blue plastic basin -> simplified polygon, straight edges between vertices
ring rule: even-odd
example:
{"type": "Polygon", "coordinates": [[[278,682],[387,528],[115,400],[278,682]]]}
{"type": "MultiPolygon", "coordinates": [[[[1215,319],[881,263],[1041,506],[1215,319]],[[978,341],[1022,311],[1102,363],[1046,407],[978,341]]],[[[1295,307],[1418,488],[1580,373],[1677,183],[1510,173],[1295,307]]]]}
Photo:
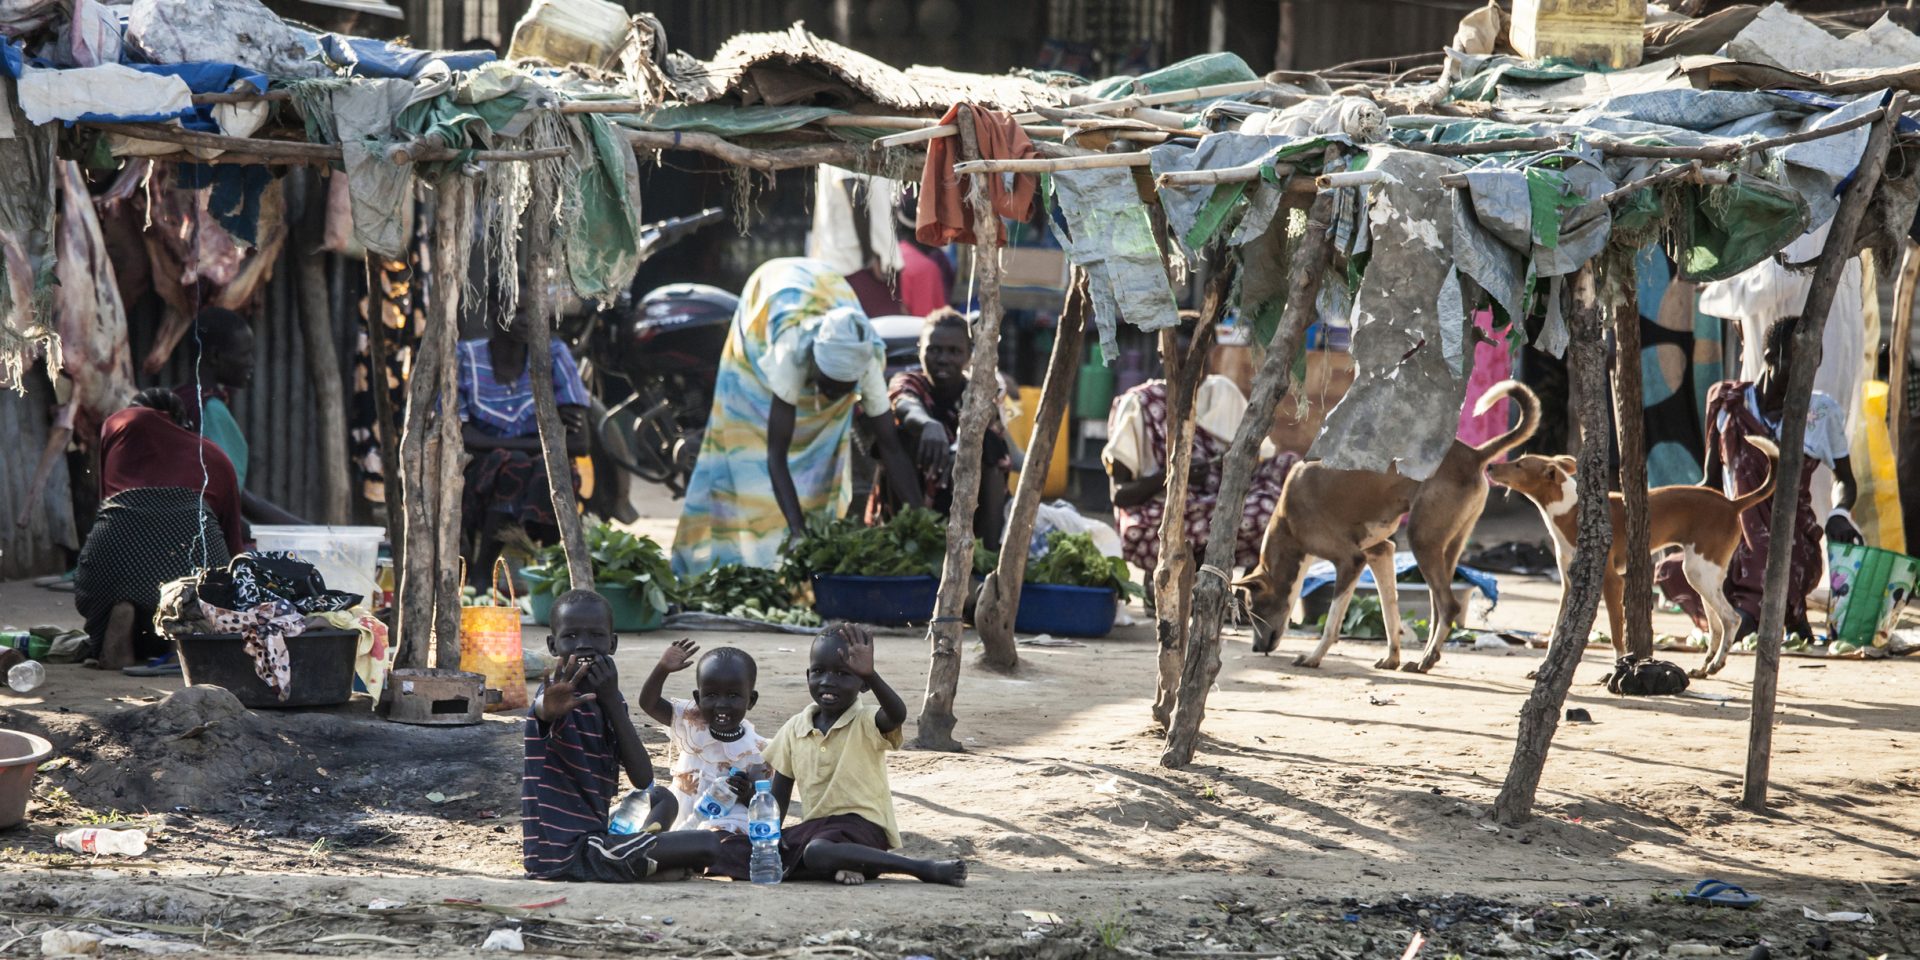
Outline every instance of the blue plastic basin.
{"type": "Polygon", "coordinates": [[[1027,583],[1022,586],[1015,627],[1019,633],[1046,634],[1081,637],[1104,637],[1111,632],[1116,616],[1116,591],[1110,587],[1086,587],[1027,583]]]}
{"type": "Polygon", "coordinates": [[[815,612],[826,621],[841,620],[873,624],[890,625],[928,622],[932,617],[939,583],[933,576],[876,577],[833,574],[815,574],[812,579],[815,612]]]}

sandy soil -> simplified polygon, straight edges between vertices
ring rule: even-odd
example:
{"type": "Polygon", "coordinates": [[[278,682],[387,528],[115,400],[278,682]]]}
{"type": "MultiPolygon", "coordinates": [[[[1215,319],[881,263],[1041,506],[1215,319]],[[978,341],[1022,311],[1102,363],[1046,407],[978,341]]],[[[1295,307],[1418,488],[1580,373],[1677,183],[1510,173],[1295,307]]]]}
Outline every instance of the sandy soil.
{"type": "MultiPolygon", "coordinates": [[[[1429,676],[1372,671],[1379,644],[1345,642],[1315,671],[1290,665],[1307,638],[1289,637],[1276,657],[1250,654],[1246,633],[1232,630],[1195,765],[1164,771],[1149,714],[1154,647],[1143,626],[1073,647],[1023,647],[1020,673],[1001,677],[968,665],[958,699],[964,754],[898,753],[890,768],[908,855],[969,858],[974,882],[964,892],[890,880],[862,890],[792,886],[771,890],[699,880],[634,888],[538,883],[518,877],[518,724],[503,719],[460,730],[406,728],[373,720],[361,705],[328,711],[226,715],[206,698],[159,700],[179,684],[55,667],[43,692],[0,699],[0,726],[42,730],[69,759],[43,775],[28,825],[0,834],[0,908],[17,933],[0,932],[0,953],[34,950],[40,931],[90,918],[167,927],[150,933],[232,952],[439,955],[471,952],[494,926],[518,924],[531,950],[573,954],[904,956],[1068,956],[1227,951],[1226,956],[1394,957],[1416,929],[1433,939],[1423,955],[1650,956],[1685,941],[1740,955],[1762,940],[1783,955],[1920,956],[1920,661],[1786,660],[1774,760],[1776,811],[1761,817],[1737,809],[1752,659],[1738,656],[1721,677],[1694,685],[1707,699],[1620,700],[1597,685],[1610,656],[1589,649],[1567,706],[1587,708],[1595,722],[1562,726],[1542,787],[1538,820],[1517,830],[1495,827],[1485,815],[1511,755],[1515,718],[1540,651],[1496,655],[1451,650],[1429,676]],[[155,846],[141,862],[91,862],[56,851],[53,832],[118,810],[154,831],[155,846]],[[1738,882],[1769,900],[1753,912],[1704,911],[1662,897],[1710,875],[1738,882]],[[1873,911],[1879,924],[1814,924],[1801,909],[1873,911]],[[368,911],[375,898],[407,903],[396,911],[368,911]]],[[[699,643],[739,645],[760,660],[761,699],[751,718],[767,733],[804,704],[804,637],[702,632],[699,643]]],[[[1546,580],[1505,576],[1490,627],[1545,632],[1559,589],[1546,580]]],[[[918,634],[883,634],[877,663],[917,711],[927,660],[918,634]]],[[[0,584],[0,620],[70,622],[63,595],[0,584]]],[[[632,693],[671,635],[627,636],[615,658],[632,693]]]]}

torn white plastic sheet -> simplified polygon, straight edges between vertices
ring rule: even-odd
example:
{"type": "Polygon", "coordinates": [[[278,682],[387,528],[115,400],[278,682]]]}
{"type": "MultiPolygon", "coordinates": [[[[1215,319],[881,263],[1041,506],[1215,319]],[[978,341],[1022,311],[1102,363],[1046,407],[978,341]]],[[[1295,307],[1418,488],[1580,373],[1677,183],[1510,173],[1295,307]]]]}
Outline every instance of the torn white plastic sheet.
{"type": "Polygon", "coordinates": [[[236,64],[276,78],[309,78],[324,75],[327,68],[310,58],[308,49],[294,29],[257,0],[134,0],[128,15],[125,44],[154,64],[205,62],[236,64]]]}
{"type": "Polygon", "coordinates": [[[17,85],[22,111],[34,125],[60,121],[71,122],[87,117],[150,119],[157,121],[171,119],[192,108],[192,92],[182,78],[140,71],[116,63],[84,68],[59,70],[25,67],[17,85]]]}
{"type": "Polygon", "coordinates": [[[1725,55],[1735,60],[1761,64],[1806,74],[1839,69],[1875,69],[1907,66],[1916,59],[1907,52],[1911,46],[1920,46],[1920,39],[1890,23],[1873,36],[1856,34],[1846,39],[1838,38],[1776,2],[1763,9],[1750,25],[1728,42],[1725,55]]]}
{"type": "Polygon", "coordinates": [[[1062,239],[1069,259],[1086,271],[1103,356],[1109,364],[1117,360],[1116,323],[1121,319],[1148,333],[1178,324],[1177,308],[1158,246],[1128,169],[1059,170],[1052,180],[1071,235],[1062,239]]]}
{"type": "Polygon", "coordinates": [[[1452,207],[1448,189],[1439,185],[1440,177],[1460,170],[1460,163],[1443,157],[1401,150],[1378,150],[1370,167],[1386,175],[1373,189],[1370,217],[1372,257],[1355,299],[1352,345],[1357,380],[1330,413],[1308,456],[1336,469],[1393,470],[1412,479],[1426,479],[1437,467],[1455,437],[1465,390],[1465,375],[1456,374],[1446,355],[1447,324],[1462,328],[1469,319],[1460,307],[1457,284],[1447,304],[1448,278],[1454,273],[1452,207]]]}

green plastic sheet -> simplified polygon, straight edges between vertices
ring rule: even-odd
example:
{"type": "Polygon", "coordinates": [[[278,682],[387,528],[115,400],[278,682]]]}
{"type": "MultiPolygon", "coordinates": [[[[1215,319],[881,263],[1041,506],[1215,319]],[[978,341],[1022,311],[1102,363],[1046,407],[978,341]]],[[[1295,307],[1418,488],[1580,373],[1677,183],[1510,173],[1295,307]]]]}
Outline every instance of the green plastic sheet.
{"type": "Polygon", "coordinates": [[[1807,231],[1811,217],[1806,203],[1797,192],[1762,180],[1741,178],[1727,184],[1693,189],[1684,219],[1678,262],[1681,278],[1694,282],[1709,282],[1730,278],[1761,262],[1807,231]]]}

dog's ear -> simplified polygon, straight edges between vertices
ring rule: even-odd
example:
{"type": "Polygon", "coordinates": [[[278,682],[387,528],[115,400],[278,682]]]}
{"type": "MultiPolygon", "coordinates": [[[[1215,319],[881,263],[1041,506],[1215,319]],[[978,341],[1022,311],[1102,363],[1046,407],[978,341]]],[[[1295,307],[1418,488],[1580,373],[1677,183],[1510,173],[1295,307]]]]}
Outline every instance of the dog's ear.
{"type": "Polygon", "coordinates": [[[1569,476],[1576,475],[1578,462],[1574,456],[1563,455],[1552,458],[1550,462],[1557,468],[1569,476]]]}
{"type": "Polygon", "coordinates": [[[1232,584],[1234,591],[1245,595],[1250,599],[1266,593],[1269,589],[1267,578],[1261,571],[1255,570],[1232,584]]]}

